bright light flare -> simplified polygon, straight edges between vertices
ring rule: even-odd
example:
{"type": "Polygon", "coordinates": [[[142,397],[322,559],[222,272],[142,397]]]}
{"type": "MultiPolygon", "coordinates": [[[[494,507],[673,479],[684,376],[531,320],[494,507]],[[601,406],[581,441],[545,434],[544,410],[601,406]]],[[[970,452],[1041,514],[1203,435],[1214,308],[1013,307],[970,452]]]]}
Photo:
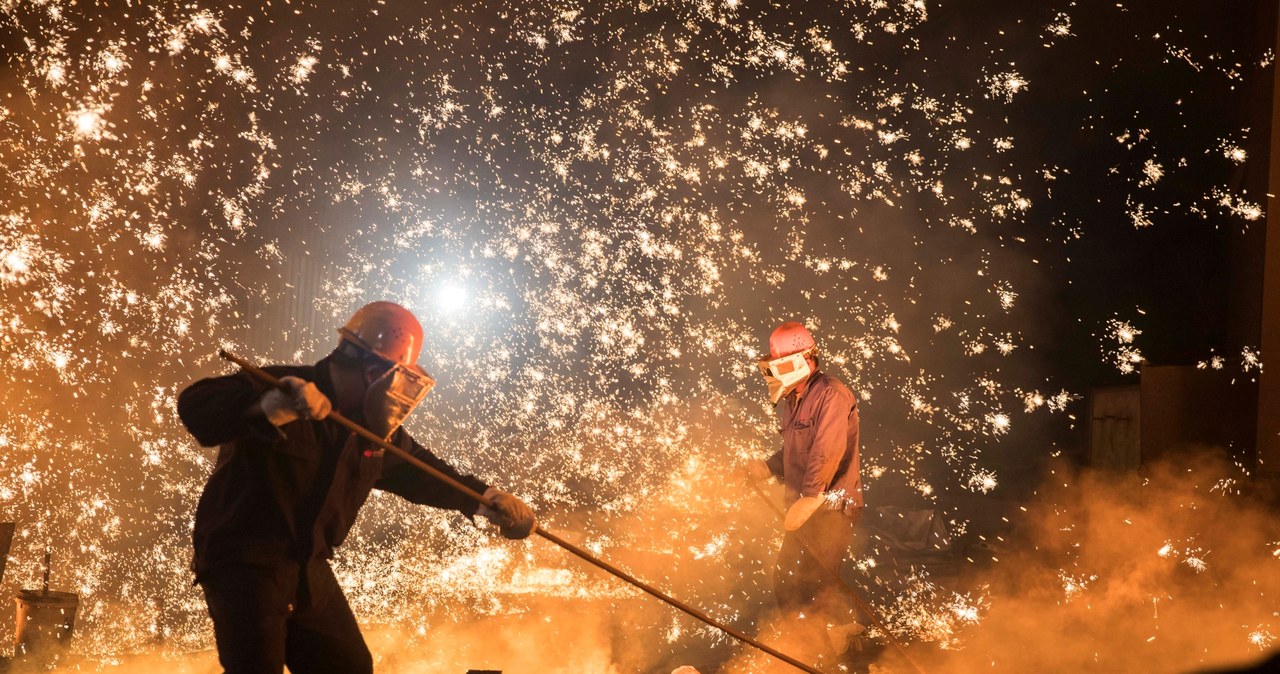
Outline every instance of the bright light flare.
{"type": "Polygon", "coordinates": [[[0,251],[0,281],[14,282],[20,280],[29,272],[30,268],[27,256],[23,250],[16,249],[8,251],[0,251]]]}
{"type": "Polygon", "coordinates": [[[986,416],[985,420],[991,427],[992,432],[997,435],[1005,434],[1009,431],[1011,424],[1011,419],[1006,413],[993,413],[986,416]]]}
{"type": "Polygon", "coordinates": [[[82,107],[70,115],[70,119],[74,134],[77,138],[96,139],[101,138],[106,125],[100,109],[82,107]]]}
{"type": "Polygon", "coordinates": [[[446,284],[438,288],[434,294],[435,305],[439,312],[450,315],[456,315],[471,305],[469,293],[465,287],[453,284],[446,284]]]}

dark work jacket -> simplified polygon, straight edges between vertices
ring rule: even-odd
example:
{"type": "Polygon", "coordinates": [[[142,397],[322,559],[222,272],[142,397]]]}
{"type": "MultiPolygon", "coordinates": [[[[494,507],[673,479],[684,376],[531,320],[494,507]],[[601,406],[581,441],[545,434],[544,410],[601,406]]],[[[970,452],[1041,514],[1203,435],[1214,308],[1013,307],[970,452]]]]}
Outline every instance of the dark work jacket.
{"type": "Polygon", "coordinates": [[[801,497],[825,496],[828,509],[844,511],[851,516],[859,514],[864,504],[860,477],[859,454],[859,418],[856,398],[844,383],[818,370],[809,379],[802,394],[794,392],[783,399],[777,407],[782,446],[767,462],[772,473],[783,481],[786,487],[786,501],[789,506],[801,497]]]}
{"type": "MultiPolygon", "coordinates": [[[[199,380],[178,395],[178,413],[187,428],[202,446],[220,445],[216,464],[201,496],[195,516],[193,566],[197,577],[215,567],[230,565],[276,565],[295,561],[305,568],[315,560],[328,559],[346,537],[372,488],[389,491],[415,503],[457,510],[471,517],[478,504],[453,488],[353,434],[333,421],[296,420],[277,429],[261,415],[246,415],[246,410],[265,393],[265,387],[243,371],[236,374],[199,380]]],[[[392,436],[390,442],[482,494],[489,485],[471,476],[465,476],[421,446],[401,427],[392,436]]],[[[322,393],[334,399],[327,358],[312,366],[275,366],[263,368],[277,377],[292,376],[314,382],[322,393]]]]}

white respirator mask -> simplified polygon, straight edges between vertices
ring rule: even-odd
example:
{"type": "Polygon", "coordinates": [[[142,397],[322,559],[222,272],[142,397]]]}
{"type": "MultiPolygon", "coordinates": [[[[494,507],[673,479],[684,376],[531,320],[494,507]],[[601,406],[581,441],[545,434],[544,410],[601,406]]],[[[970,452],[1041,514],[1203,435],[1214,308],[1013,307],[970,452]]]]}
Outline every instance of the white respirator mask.
{"type": "Polygon", "coordinates": [[[804,351],[771,360],[767,359],[758,361],[758,365],[768,385],[769,397],[772,404],[776,404],[793,391],[813,373],[805,357],[810,351],[804,351]]]}
{"type": "Polygon", "coordinates": [[[363,406],[364,418],[369,431],[385,439],[390,437],[435,385],[435,380],[417,365],[395,364],[377,379],[370,384],[366,390],[363,406]]]}

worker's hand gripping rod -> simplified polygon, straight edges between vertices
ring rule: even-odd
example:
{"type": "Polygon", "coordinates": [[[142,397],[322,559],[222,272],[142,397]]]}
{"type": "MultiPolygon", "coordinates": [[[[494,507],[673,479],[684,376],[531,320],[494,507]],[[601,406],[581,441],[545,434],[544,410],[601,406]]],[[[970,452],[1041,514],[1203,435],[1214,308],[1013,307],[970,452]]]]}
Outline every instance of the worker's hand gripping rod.
{"type": "MultiPolygon", "coordinates": [[[[812,559],[818,563],[846,592],[852,600],[872,621],[877,629],[884,634],[887,641],[911,666],[917,674],[925,674],[925,670],[915,661],[905,648],[881,620],[875,611],[841,576],[837,569],[833,569],[827,565],[820,555],[814,554],[806,539],[796,530],[795,535],[812,559]]],[[[755,482],[749,481],[750,486],[755,492],[770,508],[780,520],[785,520],[785,515],[782,511],[759,487],[755,482]]]]}
{"type": "MultiPolygon", "coordinates": [[[[535,533],[585,561],[625,581],[650,595],[723,632],[740,641],[810,674],[825,674],[820,670],[816,669],[761,643],[734,629],[717,621],[698,610],[677,600],[593,555],[589,552],[541,528],[535,528],[535,533]]],[[[478,492],[420,460],[399,447],[381,438],[334,410],[325,418],[332,420],[372,443],[387,451],[481,504],[493,507],[493,503],[478,492]]],[[[284,388],[279,379],[267,372],[225,350],[219,350],[219,356],[239,365],[247,372],[265,383],[277,388],[284,388]]]]}

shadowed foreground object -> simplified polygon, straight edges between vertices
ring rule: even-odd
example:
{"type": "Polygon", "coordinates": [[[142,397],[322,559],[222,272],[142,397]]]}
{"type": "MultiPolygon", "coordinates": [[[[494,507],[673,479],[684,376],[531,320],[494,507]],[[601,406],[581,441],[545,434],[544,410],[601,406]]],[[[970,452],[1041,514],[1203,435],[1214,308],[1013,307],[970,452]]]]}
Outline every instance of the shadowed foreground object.
{"type": "Polygon", "coordinates": [[[0,523],[0,580],[3,580],[4,573],[8,560],[9,553],[13,540],[16,524],[12,522],[0,523]]]}
{"type": "Polygon", "coordinates": [[[1219,669],[1200,672],[1199,674],[1275,674],[1280,672],[1280,652],[1275,652],[1269,657],[1256,663],[1254,665],[1236,669],[1219,669]]]}

